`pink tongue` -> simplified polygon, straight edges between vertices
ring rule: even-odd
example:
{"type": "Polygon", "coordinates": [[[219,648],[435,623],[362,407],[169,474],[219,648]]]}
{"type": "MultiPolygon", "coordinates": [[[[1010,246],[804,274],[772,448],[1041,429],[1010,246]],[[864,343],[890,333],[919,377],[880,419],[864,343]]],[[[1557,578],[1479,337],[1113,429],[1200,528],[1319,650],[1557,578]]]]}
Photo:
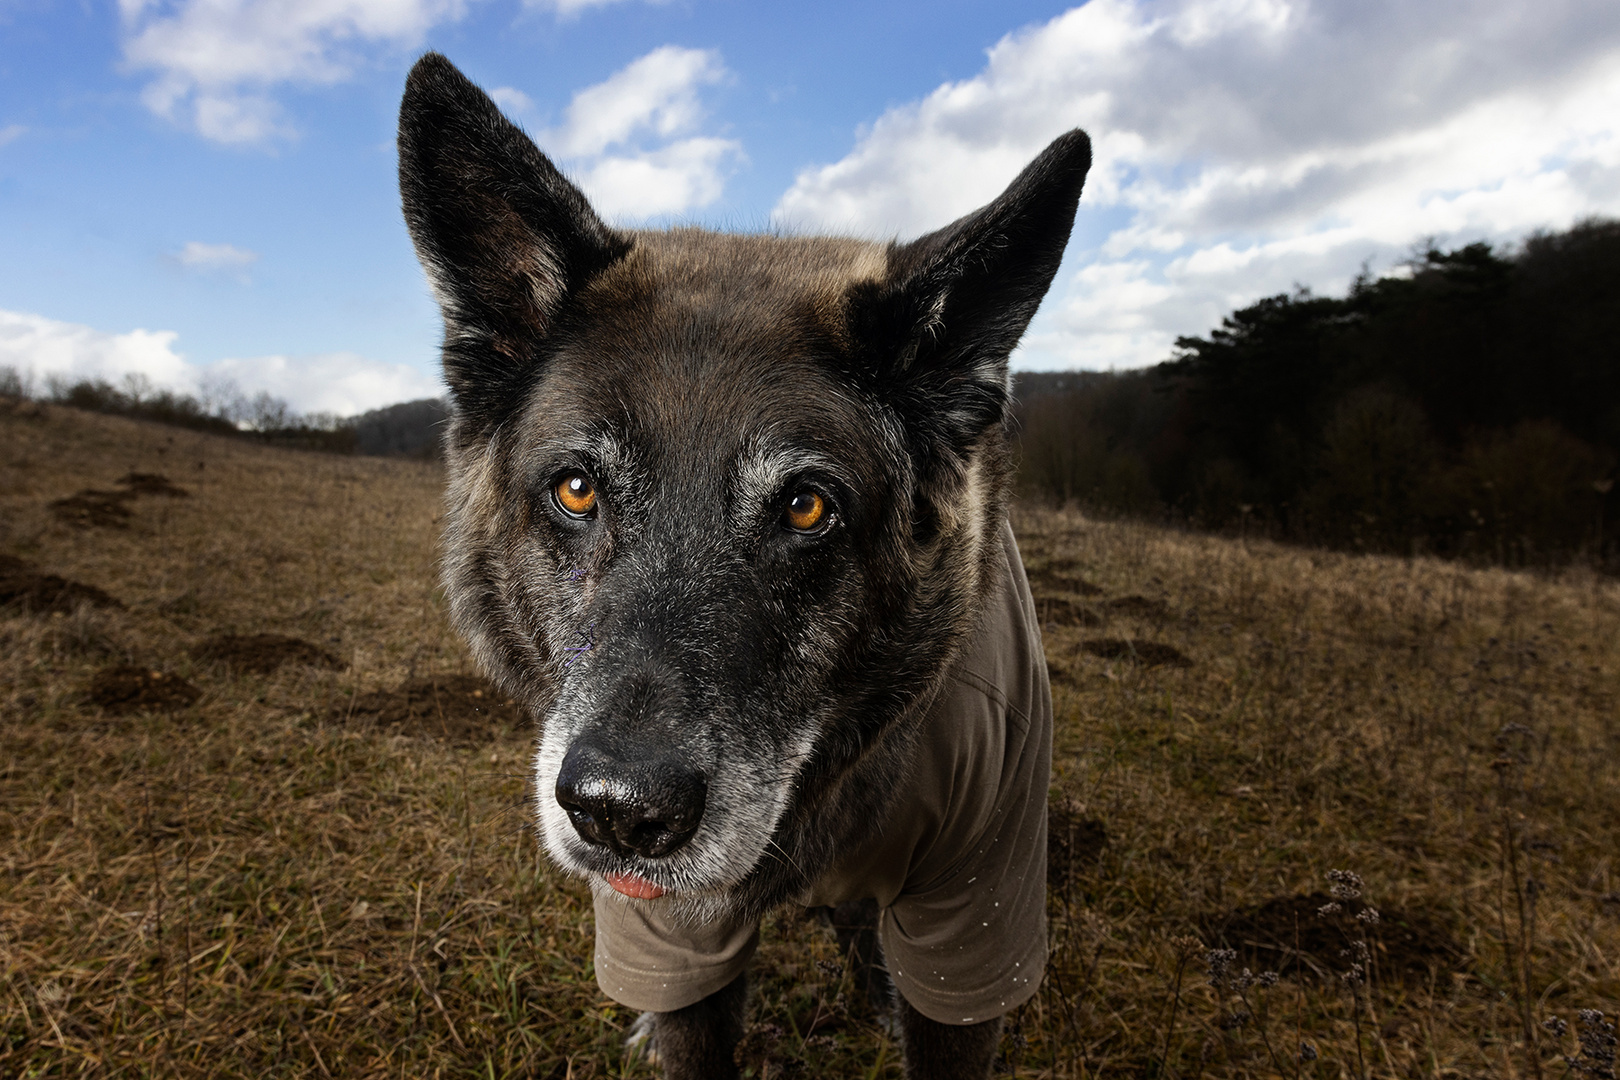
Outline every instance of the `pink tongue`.
{"type": "Polygon", "coordinates": [[[663,888],[632,873],[605,874],[605,880],[615,890],[629,897],[639,899],[652,899],[660,897],[666,893],[663,888]]]}

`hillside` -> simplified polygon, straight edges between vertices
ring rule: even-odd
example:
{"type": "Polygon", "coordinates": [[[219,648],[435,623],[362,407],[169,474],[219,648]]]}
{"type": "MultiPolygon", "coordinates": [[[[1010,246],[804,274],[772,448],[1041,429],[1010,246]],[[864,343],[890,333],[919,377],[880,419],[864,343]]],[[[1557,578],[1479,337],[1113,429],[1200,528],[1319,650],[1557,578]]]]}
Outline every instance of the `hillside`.
{"type": "Polygon", "coordinates": [[[1139,372],[1020,374],[1021,481],[1029,491],[1089,508],[1358,550],[1439,554],[1507,565],[1551,565],[1575,559],[1620,570],[1615,484],[1620,441],[1620,221],[1588,220],[1559,233],[1534,233],[1514,248],[1475,243],[1447,252],[1430,246],[1389,276],[1357,278],[1344,297],[1316,295],[1308,289],[1260,299],[1228,315],[1205,336],[1178,338],[1175,358],[1139,372]]]}
{"type": "MultiPolygon", "coordinates": [[[[447,625],[433,573],[441,477],[433,463],[313,454],[50,405],[0,403],[0,969],[0,1076],[650,1077],[646,1063],[620,1060],[619,1041],[633,1017],[598,994],[591,976],[588,891],[550,871],[525,823],[526,721],[479,679],[447,625]]],[[[1620,585],[1581,571],[1549,576],[1198,536],[1026,507],[1015,521],[1041,609],[1058,716],[1050,875],[1053,959],[1043,990],[1008,1030],[1004,1065],[1017,1076],[1560,1076],[1577,1048],[1576,1010],[1620,1002],[1620,585]]],[[[897,1053],[883,1027],[861,1007],[829,931],[786,910],[767,925],[746,1059],[754,1076],[899,1076],[897,1053]]]]}

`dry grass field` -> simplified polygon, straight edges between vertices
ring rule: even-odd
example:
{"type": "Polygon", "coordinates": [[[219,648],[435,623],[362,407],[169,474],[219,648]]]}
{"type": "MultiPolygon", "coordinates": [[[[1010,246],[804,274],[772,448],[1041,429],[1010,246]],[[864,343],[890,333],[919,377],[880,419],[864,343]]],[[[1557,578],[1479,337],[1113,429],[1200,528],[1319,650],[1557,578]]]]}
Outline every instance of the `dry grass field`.
{"type": "MultiPolygon", "coordinates": [[[[592,977],[588,891],[549,869],[525,823],[526,721],[481,682],[447,625],[433,570],[440,478],[428,464],[302,454],[44,405],[0,404],[0,1077],[653,1077],[619,1048],[632,1016],[598,994],[592,977]]],[[[1051,877],[1053,959],[1041,994],[1010,1020],[1001,1068],[1020,1077],[1609,1077],[1620,981],[1620,585],[1576,570],[1554,577],[1246,543],[1024,508],[1015,520],[1042,611],[1058,718],[1051,877]]],[[[769,920],[745,1062],[753,1076],[899,1077],[898,1054],[881,1021],[863,1008],[829,930],[793,911],[769,920]]]]}

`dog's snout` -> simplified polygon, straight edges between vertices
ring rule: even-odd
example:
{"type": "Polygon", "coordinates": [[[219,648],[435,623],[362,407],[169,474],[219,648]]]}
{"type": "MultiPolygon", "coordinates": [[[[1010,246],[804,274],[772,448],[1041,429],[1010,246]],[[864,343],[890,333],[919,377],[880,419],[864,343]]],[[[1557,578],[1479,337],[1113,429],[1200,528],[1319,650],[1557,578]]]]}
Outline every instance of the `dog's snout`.
{"type": "Polygon", "coordinates": [[[586,744],[577,744],[566,754],[557,778],[554,795],[580,837],[592,844],[605,845],[619,855],[664,856],[676,850],[695,833],[706,806],[706,785],[702,777],[688,767],[670,760],[622,760],[586,744]]]}

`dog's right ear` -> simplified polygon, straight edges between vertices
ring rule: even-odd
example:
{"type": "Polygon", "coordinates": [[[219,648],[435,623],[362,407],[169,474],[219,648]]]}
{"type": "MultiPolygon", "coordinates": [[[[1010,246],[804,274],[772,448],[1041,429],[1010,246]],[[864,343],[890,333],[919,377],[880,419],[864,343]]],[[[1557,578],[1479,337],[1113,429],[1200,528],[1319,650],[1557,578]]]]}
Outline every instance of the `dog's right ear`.
{"type": "Polygon", "coordinates": [[[415,248],[433,287],[445,319],[444,371],[462,415],[482,427],[503,413],[541,362],[547,341],[569,296],[630,250],[631,241],[603,225],[585,198],[519,128],[507,120],[489,97],[440,54],[428,52],[411,69],[401,106],[398,132],[399,174],[404,214],[415,248]]]}

